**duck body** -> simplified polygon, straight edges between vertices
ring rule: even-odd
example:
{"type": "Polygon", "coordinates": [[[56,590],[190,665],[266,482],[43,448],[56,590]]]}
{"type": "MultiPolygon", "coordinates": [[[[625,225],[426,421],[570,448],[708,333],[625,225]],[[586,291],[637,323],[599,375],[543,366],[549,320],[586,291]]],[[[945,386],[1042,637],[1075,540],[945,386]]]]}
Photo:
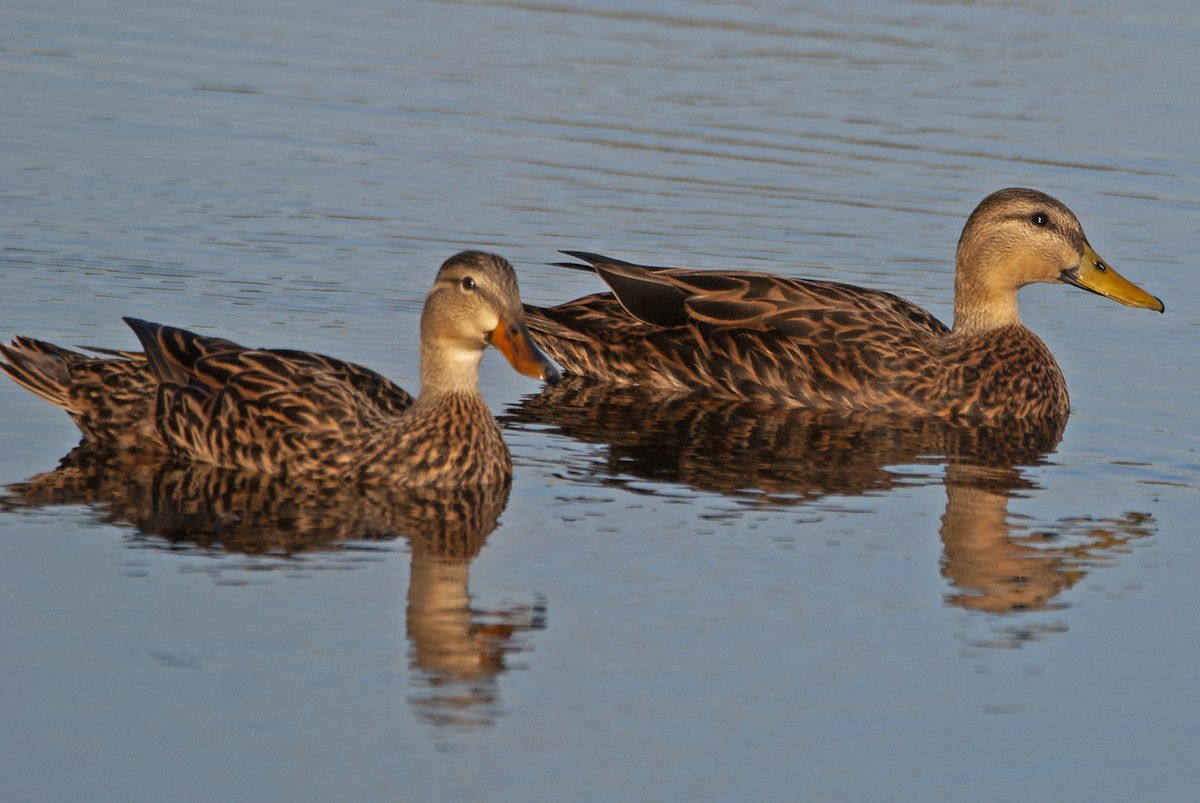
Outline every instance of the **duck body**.
{"type": "Polygon", "coordinates": [[[742,324],[730,322],[737,301],[715,299],[712,289],[695,289],[692,279],[707,285],[708,273],[665,269],[656,275],[690,291],[695,310],[720,306],[723,322],[696,313],[674,327],[649,324],[630,315],[612,293],[598,294],[528,315],[534,337],[567,372],[601,379],[778,406],[846,412],[874,411],[904,414],[990,417],[987,412],[1000,409],[1013,415],[1063,415],[1069,404],[1064,378],[1048,347],[1024,326],[1004,326],[980,335],[959,335],[923,309],[893,294],[848,285],[747,273],[719,273],[728,293],[754,298],[742,311],[742,324]]]}
{"type": "Polygon", "coordinates": [[[414,397],[384,377],[363,367],[318,354],[288,350],[250,349],[224,341],[216,341],[179,329],[130,319],[129,323],[151,352],[162,354],[176,366],[186,366],[179,380],[155,385],[154,434],[166,449],[207,464],[277,474],[325,475],[372,482],[391,482],[402,467],[404,479],[425,478],[433,482],[477,476],[481,485],[501,481],[511,473],[511,457],[484,399],[475,391],[451,391],[414,397]]]}
{"type": "Polygon", "coordinates": [[[960,240],[956,280],[954,328],[920,307],[891,293],[834,282],[788,278],[769,274],[646,267],[583,252],[565,252],[582,261],[567,266],[594,271],[613,289],[550,308],[527,307],[527,318],[536,342],[568,372],[601,379],[779,406],[846,412],[868,411],[985,419],[1067,415],[1070,405],[1064,377],[1047,345],[1020,322],[1016,307],[1017,290],[1032,281],[1063,282],[1101,293],[1127,304],[1161,310],[1161,302],[1125,281],[1094,254],[1072,212],[1053,198],[1032,190],[1010,189],[989,195],[970,217],[960,240]]]}
{"type": "Polygon", "coordinates": [[[68,411],[90,444],[168,454],[189,461],[271,474],[330,477],[356,481],[418,486],[497,483],[511,476],[511,459],[498,427],[477,387],[479,361],[486,344],[495,343],[519,371],[553,381],[557,372],[528,339],[513,270],[501,257],[466,251],[443,264],[422,314],[422,393],[416,398],[375,371],[339,359],[304,351],[248,348],[236,343],[146,321],[125,318],[143,345],[144,352],[101,352],[107,356],[93,357],[21,336],[0,349],[7,361],[0,366],[21,385],[68,411]]]}

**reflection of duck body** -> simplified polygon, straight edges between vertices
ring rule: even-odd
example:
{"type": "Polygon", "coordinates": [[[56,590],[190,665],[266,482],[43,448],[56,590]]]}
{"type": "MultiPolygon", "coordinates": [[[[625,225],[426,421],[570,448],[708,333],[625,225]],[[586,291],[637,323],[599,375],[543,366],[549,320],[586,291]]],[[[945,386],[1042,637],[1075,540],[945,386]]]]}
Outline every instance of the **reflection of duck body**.
{"type": "Polygon", "coordinates": [[[317,550],[337,549],[346,542],[409,538],[415,550],[454,560],[472,560],[496,525],[507,503],[511,482],[465,487],[358,485],[326,477],[285,477],[172,460],[161,455],[148,455],[81,445],[62,459],[57,469],[5,487],[0,495],[0,509],[16,511],[64,505],[87,505],[105,522],[130,525],[143,534],[161,538],[172,544],[190,543],[206,550],[290,556],[317,550]]]}
{"type": "Polygon", "coordinates": [[[775,407],[675,393],[572,376],[509,409],[501,419],[512,424],[554,428],[574,440],[605,445],[605,450],[582,453],[587,465],[573,466],[568,452],[566,470],[607,478],[634,477],[672,483],[749,500],[792,503],[835,495],[858,495],[919,481],[910,467],[927,465],[929,482],[940,482],[940,465],[950,461],[1004,467],[999,480],[1002,493],[1025,484],[1015,466],[1039,465],[1060,441],[1066,420],[1053,418],[1010,421],[1000,426],[919,416],[905,416],[873,413],[842,414],[775,407]]]}
{"type": "Polygon", "coordinates": [[[591,254],[567,252],[590,264],[569,266],[597,272],[613,290],[549,308],[527,307],[530,327],[538,343],[569,372],[600,379],[783,406],[844,412],[870,411],[989,419],[1065,415],[1069,405],[1063,374],[1045,344],[1019,321],[1017,291],[1030,282],[1068,283],[1132,306],[1163,310],[1163,303],[1121,278],[1093,252],[1074,214],[1057,200],[1034,190],[1006,189],[985,198],[968,219],[958,245],[953,330],[919,307],[889,293],[832,282],[791,279],[767,274],[643,267],[591,254]]]}
{"type": "MultiPolygon", "coordinates": [[[[496,526],[509,498],[510,483],[456,487],[361,486],[332,479],[285,477],[169,460],[154,456],[80,446],[64,458],[57,469],[2,489],[0,509],[16,512],[55,505],[86,505],[102,521],[133,525],[142,534],[130,542],[138,548],[184,551],[192,544],[206,552],[268,556],[272,561],[255,567],[260,571],[278,560],[280,568],[325,565],[329,554],[341,552],[350,560],[370,547],[365,543],[407,538],[412,550],[406,621],[412,668],[410,702],[422,717],[438,725],[487,726],[501,714],[499,679],[508,670],[507,655],[529,649],[523,634],[545,628],[545,600],[483,608],[472,603],[468,585],[470,565],[496,526]]],[[[343,569],[352,564],[342,560],[334,564],[343,569]]]]}
{"type": "Polygon", "coordinates": [[[22,386],[70,412],[88,443],[167,453],[190,461],[275,474],[309,474],[404,485],[494,484],[511,475],[511,459],[496,424],[478,390],[478,368],[485,345],[493,342],[520,372],[552,381],[557,373],[528,337],[513,267],[495,255],[464,251],[443,265],[425,302],[421,328],[421,395],[416,399],[374,371],[321,355],[291,350],[248,349],[230,341],[197,335],[180,329],[128,319],[146,352],[108,352],[109,358],[95,358],[22,336],[0,349],[9,362],[0,364],[22,386]]]}
{"type": "Polygon", "coordinates": [[[1066,420],[1060,417],[1017,419],[994,424],[933,417],[872,414],[836,414],[713,399],[641,387],[571,377],[506,411],[508,425],[550,427],[575,440],[602,445],[601,449],[566,451],[562,471],[577,481],[591,481],[603,486],[630,483],[639,494],[647,492],[643,480],[684,485],[702,492],[717,493],[751,506],[812,506],[829,497],[857,497],[920,484],[943,484],[947,497],[940,533],[944,547],[942,573],[955,587],[950,604],[997,613],[1049,607],[1058,593],[1076,583],[1091,563],[1115,547],[1153,532],[1153,521],[1143,514],[1129,513],[1115,519],[1072,518],[1049,523],[1042,535],[1029,534],[1026,523],[1010,521],[1009,499],[1038,491],[1026,467],[1042,465],[1060,442],[1066,420]]]}

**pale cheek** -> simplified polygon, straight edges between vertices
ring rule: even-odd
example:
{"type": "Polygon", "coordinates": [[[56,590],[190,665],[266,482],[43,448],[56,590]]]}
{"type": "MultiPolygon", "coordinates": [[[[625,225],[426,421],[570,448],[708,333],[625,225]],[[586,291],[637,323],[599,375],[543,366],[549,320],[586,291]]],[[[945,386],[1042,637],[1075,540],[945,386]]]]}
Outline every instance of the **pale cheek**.
{"type": "Polygon", "coordinates": [[[500,325],[500,321],[498,317],[492,317],[482,319],[482,329],[472,331],[472,336],[477,338],[482,342],[487,342],[491,333],[500,325]]]}
{"type": "Polygon", "coordinates": [[[462,318],[456,322],[453,339],[458,341],[462,344],[471,344],[486,343],[490,334],[500,323],[498,316],[487,314],[478,314],[462,318]]]}

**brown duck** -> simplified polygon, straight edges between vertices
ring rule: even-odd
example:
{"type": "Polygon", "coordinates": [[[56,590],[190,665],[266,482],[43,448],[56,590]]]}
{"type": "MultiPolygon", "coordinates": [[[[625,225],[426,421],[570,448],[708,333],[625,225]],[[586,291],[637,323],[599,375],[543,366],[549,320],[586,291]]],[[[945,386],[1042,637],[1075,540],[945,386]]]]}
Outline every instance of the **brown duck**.
{"type": "Polygon", "coordinates": [[[20,335],[0,350],[7,362],[0,365],[16,382],[70,413],[88,444],[170,454],[190,461],[281,475],[312,475],[409,486],[504,483],[511,473],[511,458],[499,428],[478,390],[479,363],[487,343],[495,345],[519,372],[553,383],[558,372],[529,338],[513,267],[499,256],[469,250],[444,262],[426,299],[421,321],[421,393],[416,399],[380,374],[355,364],[305,351],[246,348],[228,340],[203,336],[177,328],[125,318],[141,342],[145,352],[96,350],[105,356],[93,357],[20,335]]]}
{"type": "Polygon", "coordinates": [[[1121,277],[1093,252],[1075,215],[1057,199],[1031,189],[1009,188],[987,196],[967,219],[957,250],[953,329],[923,309],[890,293],[835,282],[786,278],[762,273],[646,267],[581,252],[564,252],[589,264],[564,266],[597,272],[614,292],[588,296],[552,308],[525,307],[534,339],[569,372],[599,379],[790,407],[849,412],[864,411],[986,419],[1067,415],[1069,398],[1062,373],[1046,345],[1019,320],[1017,290],[1033,282],[1066,283],[1129,305],[1163,311],[1163,303],[1121,277]]]}

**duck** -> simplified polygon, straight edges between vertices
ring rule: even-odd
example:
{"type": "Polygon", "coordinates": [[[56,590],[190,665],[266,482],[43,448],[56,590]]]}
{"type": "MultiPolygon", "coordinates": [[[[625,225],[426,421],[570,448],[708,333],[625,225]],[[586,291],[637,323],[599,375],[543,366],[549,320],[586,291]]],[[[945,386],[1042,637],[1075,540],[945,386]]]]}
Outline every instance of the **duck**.
{"type": "Polygon", "coordinates": [[[92,348],[97,357],[20,335],[0,348],[0,367],[20,385],[68,412],[90,447],[129,450],[220,467],[275,475],[309,477],[412,487],[486,485],[508,482],[512,472],[511,455],[478,386],[479,367],[485,347],[493,344],[518,372],[553,384],[559,371],[532,340],[525,320],[515,270],[502,256],[466,250],[444,261],[425,300],[420,323],[420,393],[415,397],[371,368],[301,350],[247,348],[229,340],[134,318],[124,318],[142,345],[142,352],[92,348]]]}
{"type": "Polygon", "coordinates": [[[833,281],[784,277],[767,273],[644,266],[582,251],[562,251],[579,261],[555,264],[596,273],[611,289],[551,307],[526,305],[526,317],[535,342],[567,372],[606,382],[624,383],[774,406],[850,414],[865,412],[995,421],[1034,417],[1066,418],[1070,402],[1063,374],[1047,345],[1023,324],[1018,313],[1017,292],[1030,283],[1067,284],[1133,307],[1164,312],[1164,302],[1125,279],[1095,253],[1074,213],[1059,200],[1034,189],[1013,187],[996,191],[982,200],[967,219],[957,246],[952,327],[919,306],[892,293],[833,281]]]}

